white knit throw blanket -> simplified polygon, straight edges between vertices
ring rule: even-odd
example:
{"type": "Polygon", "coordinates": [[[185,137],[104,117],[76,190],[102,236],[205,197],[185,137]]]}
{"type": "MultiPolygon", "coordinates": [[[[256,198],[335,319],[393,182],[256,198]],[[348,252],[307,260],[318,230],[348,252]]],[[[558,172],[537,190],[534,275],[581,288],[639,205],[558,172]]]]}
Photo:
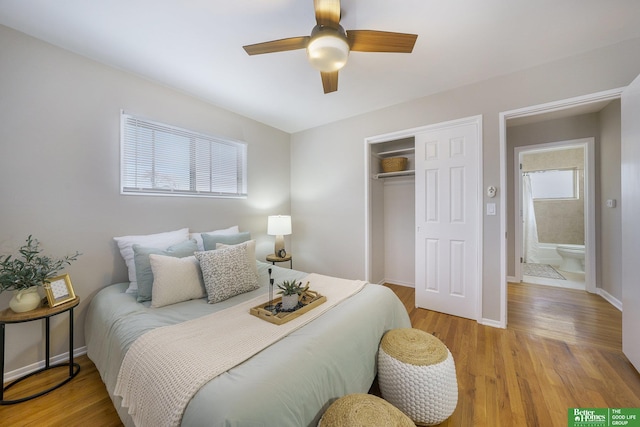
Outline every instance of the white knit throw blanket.
{"type": "Polygon", "coordinates": [[[264,295],[216,313],[171,326],[161,327],[148,332],[136,339],[126,354],[119,372],[114,395],[122,397],[122,405],[127,408],[136,426],[178,426],[190,400],[201,387],[214,378],[248,359],[254,355],[322,314],[340,302],[358,292],[365,286],[366,282],[335,278],[311,273],[302,283],[310,282],[310,288],[327,297],[326,302],[283,325],[275,325],[249,314],[249,309],[266,301],[264,295]]]}

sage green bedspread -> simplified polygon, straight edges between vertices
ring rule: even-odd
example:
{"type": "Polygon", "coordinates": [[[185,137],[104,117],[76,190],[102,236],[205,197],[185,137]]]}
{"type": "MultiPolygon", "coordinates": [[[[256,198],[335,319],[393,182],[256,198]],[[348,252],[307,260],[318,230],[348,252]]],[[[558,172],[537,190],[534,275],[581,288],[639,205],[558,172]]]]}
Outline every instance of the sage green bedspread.
{"type": "MultiPolygon", "coordinates": [[[[378,345],[383,334],[389,329],[410,327],[410,322],[404,306],[391,290],[380,285],[367,285],[362,291],[327,312],[309,324],[299,329],[248,360],[210,381],[198,391],[188,405],[182,420],[182,426],[292,427],[315,426],[326,408],[337,398],[350,393],[367,392],[375,377],[378,345]]],[[[154,328],[178,323],[218,311],[268,292],[268,268],[272,268],[276,283],[289,279],[301,279],[307,274],[258,262],[261,288],[216,304],[207,304],[204,298],[158,308],[150,308],[148,303],[138,303],[134,294],[125,293],[128,283],[115,284],[104,288],[92,299],[85,324],[85,335],[90,359],[94,362],[124,424],[133,425],[126,409],[120,406],[120,398],[113,395],[119,369],[127,350],[137,337],[154,328]]]]}

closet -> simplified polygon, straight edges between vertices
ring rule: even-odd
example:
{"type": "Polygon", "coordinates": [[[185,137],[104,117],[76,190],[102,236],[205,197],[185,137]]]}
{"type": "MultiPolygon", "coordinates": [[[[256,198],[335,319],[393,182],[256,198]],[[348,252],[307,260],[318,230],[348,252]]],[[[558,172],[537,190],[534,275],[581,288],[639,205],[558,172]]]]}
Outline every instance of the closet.
{"type": "Polygon", "coordinates": [[[415,283],[415,156],[415,141],[413,137],[376,142],[368,142],[370,207],[370,235],[371,241],[370,274],[369,281],[376,283],[391,283],[413,287],[415,283]],[[404,170],[395,172],[383,172],[382,167],[382,159],[401,157],[407,158],[407,164],[404,170]]]}
{"type": "MultiPolygon", "coordinates": [[[[481,154],[482,150],[482,116],[473,116],[365,139],[366,147],[365,165],[367,209],[365,221],[367,239],[365,243],[367,279],[372,282],[385,282],[414,287],[416,291],[416,306],[476,320],[481,312],[482,244],[482,226],[483,215],[481,154]],[[407,170],[391,173],[381,172],[381,160],[398,156],[406,157],[408,161],[407,170]]],[[[495,204],[489,206],[495,212],[495,204]]]]}

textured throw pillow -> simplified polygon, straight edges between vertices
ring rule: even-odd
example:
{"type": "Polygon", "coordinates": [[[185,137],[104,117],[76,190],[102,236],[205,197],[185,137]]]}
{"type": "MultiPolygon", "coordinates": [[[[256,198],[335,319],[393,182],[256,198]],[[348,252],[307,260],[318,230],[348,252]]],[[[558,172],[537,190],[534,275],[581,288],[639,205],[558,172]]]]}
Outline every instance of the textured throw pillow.
{"type": "Polygon", "coordinates": [[[246,245],[238,245],[212,251],[196,252],[195,256],[199,260],[209,303],[216,303],[240,294],[254,290],[258,288],[258,278],[254,271],[251,267],[247,260],[247,249],[246,245]]]}
{"type": "Polygon", "coordinates": [[[154,281],[154,275],[151,266],[149,256],[153,254],[182,258],[183,257],[192,256],[197,249],[197,245],[195,240],[188,240],[172,246],[164,250],[155,248],[144,247],[137,244],[133,244],[134,256],[134,260],[136,271],[137,285],[138,289],[137,298],[138,302],[150,301],[152,297],[152,289],[154,281]]]}
{"type": "Polygon", "coordinates": [[[135,293],[137,290],[137,283],[134,258],[133,245],[138,244],[142,246],[158,248],[164,250],[170,246],[184,241],[189,239],[189,228],[184,228],[179,230],[168,232],[146,235],[134,235],[118,237],[114,237],[119,249],[128,269],[128,276],[130,284],[127,293],[135,293]]]}
{"type": "Polygon", "coordinates": [[[205,251],[215,250],[218,243],[229,245],[235,245],[251,240],[251,236],[250,232],[243,232],[234,234],[226,235],[211,235],[203,234],[202,237],[205,251]]]}
{"type": "MultiPolygon", "coordinates": [[[[238,245],[233,246],[239,246],[244,245],[247,249],[246,253],[247,255],[247,261],[257,275],[257,266],[255,254],[255,250],[256,244],[255,240],[250,240],[245,242],[238,245]]],[[[222,249],[233,245],[228,245],[220,243],[216,243],[216,249],[222,249]]]]}
{"type": "Polygon", "coordinates": [[[199,251],[205,251],[202,238],[202,234],[213,235],[228,235],[235,234],[239,233],[239,228],[237,225],[224,229],[216,230],[208,232],[191,233],[189,239],[195,239],[197,243],[199,251]]]}
{"type": "Polygon", "coordinates": [[[206,296],[206,294],[198,262],[194,255],[182,258],[153,254],[149,255],[150,263],[154,278],[153,283],[151,303],[151,307],[157,308],[172,304],[189,300],[201,298],[206,296]]]}

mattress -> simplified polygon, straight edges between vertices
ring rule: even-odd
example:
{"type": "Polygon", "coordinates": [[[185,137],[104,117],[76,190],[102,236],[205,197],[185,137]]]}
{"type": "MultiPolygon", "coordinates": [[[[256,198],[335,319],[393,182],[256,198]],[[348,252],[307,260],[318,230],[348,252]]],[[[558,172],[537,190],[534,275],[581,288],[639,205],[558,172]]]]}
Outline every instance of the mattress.
{"type": "MultiPolygon", "coordinates": [[[[197,392],[188,404],[182,419],[182,426],[315,426],[326,408],[336,399],[349,393],[367,393],[376,375],[376,357],[379,343],[383,334],[390,329],[411,327],[405,307],[391,290],[383,286],[368,284],[363,290],[254,356],[210,381],[197,392]]],[[[94,362],[124,425],[134,425],[126,409],[121,406],[120,398],[113,394],[119,370],[127,350],[136,339],[146,332],[162,326],[172,325],[222,310],[260,295],[268,299],[268,269],[272,268],[272,275],[276,283],[286,280],[305,278],[306,273],[274,266],[258,261],[260,288],[215,304],[208,304],[205,298],[183,302],[159,308],[150,308],[149,303],[138,303],[134,294],[125,293],[129,283],[114,284],[103,289],[91,300],[85,324],[85,334],[89,358],[94,362]]]]}

